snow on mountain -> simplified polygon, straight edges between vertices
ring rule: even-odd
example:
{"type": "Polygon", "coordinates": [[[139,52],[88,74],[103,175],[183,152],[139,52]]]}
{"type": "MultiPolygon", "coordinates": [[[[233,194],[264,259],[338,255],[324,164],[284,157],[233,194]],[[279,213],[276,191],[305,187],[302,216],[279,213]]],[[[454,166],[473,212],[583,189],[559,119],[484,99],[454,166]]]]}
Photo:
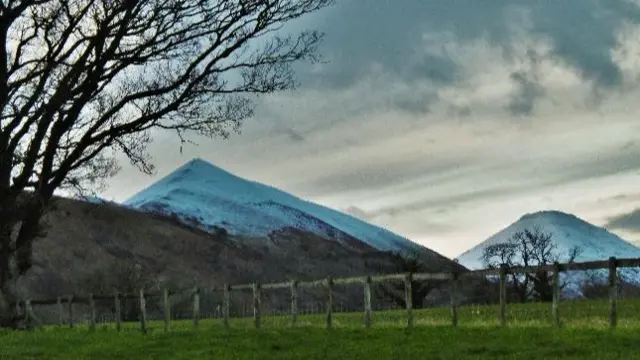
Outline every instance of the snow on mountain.
{"type": "Polygon", "coordinates": [[[418,244],[384,229],[367,223],[349,215],[301,199],[270,186],[241,178],[200,159],[194,159],[125,201],[123,205],[146,211],[153,211],[176,215],[182,220],[193,221],[208,230],[216,226],[225,228],[229,233],[250,236],[266,236],[272,231],[288,227],[292,227],[312,232],[321,236],[346,242],[348,237],[353,237],[379,250],[405,251],[410,250],[428,250],[418,244]]]}
{"type": "MultiPolygon", "coordinates": [[[[580,252],[575,261],[605,260],[610,257],[625,258],[640,258],[640,248],[603,228],[591,224],[573,215],[558,211],[541,211],[522,216],[519,220],[457,257],[458,261],[464,266],[470,269],[480,269],[485,267],[481,259],[484,249],[493,244],[505,243],[514,233],[528,229],[532,229],[537,226],[543,231],[552,234],[552,241],[556,247],[556,251],[560,257],[560,262],[566,262],[569,253],[573,247],[579,247],[580,252]]],[[[608,270],[597,270],[587,272],[574,272],[565,276],[572,284],[566,288],[567,292],[579,294],[579,283],[586,279],[587,275],[602,278],[606,276],[608,270]]],[[[636,282],[640,282],[640,268],[628,268],[620,271],[627,279],[636,282]]]]}

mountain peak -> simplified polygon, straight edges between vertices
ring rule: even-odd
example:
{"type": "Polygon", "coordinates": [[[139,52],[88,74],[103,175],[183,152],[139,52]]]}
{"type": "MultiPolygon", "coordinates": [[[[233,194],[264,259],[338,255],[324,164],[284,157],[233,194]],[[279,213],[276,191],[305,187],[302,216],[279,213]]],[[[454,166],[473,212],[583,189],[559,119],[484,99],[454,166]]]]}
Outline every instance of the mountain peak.
{"type": "Polygon", "coordinates": [[[215,167],[214,165],[207,161],[199,157],[197,157],[184,164],[190,167],[215,167]]]}
{"type": "Polygon", "coordinates": [[[199,183],[201,184],[215,182],[223,182],[238,183],[247,181],[201,158],[193,158],[193,159],[185,163],[162,178],[157,182],[151,186],[162,184],[171,184],[178,185],[182,187],[187,187],[199,183]]]}
{"type": "Polygon", "coordinates": [[[612,256],[620,258],[631,257],[640,257],[640,248],[601,227],[592,224],[572,214],[556,210],[546,210],[523,215],[520,219],[459,256],[458,258],[461,264],[469,268],[484,268],[481,259],[484,249],[491,245],[507,242],[515,233],[536,227],[546,233],[550,233],[554,244],[559,255],[563,256],[569,252],[571,248],[578,247],[581,252],[577,259],[578,261],[605,260],[612,256]]]}
{"type": "MultiPolygon", "coordinates": [[[[509,242],[516,233],[529,229],[538,228],[542,231],[551,235],[554,256],[558,256],[560,262],[568,261],[572,251],[577,248],[578,254],[575,260],[579,262],[605,260],[610,257],[625,258],[635,258],[640,257],[640,248],[601,227],[594,225],[571,214],[556,210],[547,210],[526,214],[518,220],[457,257],[460,264],[470,269],[480,269],[486,266],[483,260],[484,251],[490,246],[509,242]]],[[[585,280],[593,279],[593,276],[607,276],[606,270],[593,270],[588,273],[562,273],[564,278],[568,285],[562,292],[568,296],[576,296],[581,294],[580,284],[585,280]]],[[[627,268],[621,270],[623,275],[633,281],[640,281],[640,270],[627,268]]],[[[514,260],[519,262],[522,257],[522,253],[516,253],[514,260]]]]}
{"type": "Polygon", "coordinates": [[[222,169],[203,159],[198,157],[199,158],[194,158],[173,171],[173,173],[187,171],[192,171],[198,174],[206,174],[223,173],[231,175],[232,174],[222,169]]]}
{"type": "Polygon", "coordinates": [[[428,250],[420,245],[380,227],[365,222],[347,214],[304,200],[276,188],[239,177],[200,158],[194,158],[161,179],[125,201],[124,205],[142,210],[169,213],[185,219],[192,219],[201,224],[203,228],[224,227],[230,234],[252,236],[267,237],[274,231],[284,228],[295,228],[342,242],[350,238],[354,238],[379,250],[403,251],[408,250],[428,250]]]}
{"type": "Polygon", "coordinates": [[[558,210],[544,210],[525,214],[519,220],[525,220],[545,218],[550,219],[565,219],[578,220],[583,222],[585,221],[572,214],[568,213],[558,210]]]}

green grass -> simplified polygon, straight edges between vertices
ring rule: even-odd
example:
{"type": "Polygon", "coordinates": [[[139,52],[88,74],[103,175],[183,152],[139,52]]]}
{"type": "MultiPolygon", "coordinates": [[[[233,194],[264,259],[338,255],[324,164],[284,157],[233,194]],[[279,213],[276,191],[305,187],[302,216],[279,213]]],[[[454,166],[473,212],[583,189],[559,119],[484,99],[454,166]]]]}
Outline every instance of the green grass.
{"type": "Polygon", "coordinates": [[[554,358],[587,359],[626,359],[637,358],[637,333],[630,329],[603,330],[593,329],[548,329],[537,327],[507,328],[449,327],[435,326],[414,328],[410,332],[399,328],[357,329],[341,328],[328,331],[315,327],[296,329],[234,329],[228,332],[211,329],[191,330],[177,330],[170,333],[153,332],[145,337],[138,332],[86,331],[63,329],[30,333],[11,333],[0,336],[0,358],[5,359],[172,359],[215,359],[219,360],[236,359],[424,359],[549,359],[554,358]]]}
{"type": "Polygon", "coordinates": [[[406,312],[401,310],[373,312],[373,329],[363,329],[361,313],[334,313],[334,329],[324,330],[325,315],[308,315],[299,317],[299,328],[292,329],[286,316],[262,317],[262,329],[252,329],[252,318],[232,319],[230,331],[222,329],[220,319],[202,319],[196,331],[191,321],[172,321],[170,333],[164,333],[162,321],[149,321],[149,333],[145,336],[140,333],[138,323],[125,323],[122,332],[116,332],[113,324],[99,324],[94,332],[89,332],[85,325],[77,325],[74,329],[52,326],[27,332],[0,332],[0,359],[218,359],[368,359],[550,359],[554,358],[593,359],[626,359],[637,358],[640,323],[640,299],[618,301],[619,325],[618,329],[608,329],[608,301],[574,301],[561,303],[562,329],[551,328],[550,304],[509,304],[507,314],[508,327],[498,328],[498,306],[464,307],[459,308],[459,327],[450,327],[450,310],[446,308],[426,309],[414,312],[414,329],[408,330],[403,328],[406,323],[406,312]]]}

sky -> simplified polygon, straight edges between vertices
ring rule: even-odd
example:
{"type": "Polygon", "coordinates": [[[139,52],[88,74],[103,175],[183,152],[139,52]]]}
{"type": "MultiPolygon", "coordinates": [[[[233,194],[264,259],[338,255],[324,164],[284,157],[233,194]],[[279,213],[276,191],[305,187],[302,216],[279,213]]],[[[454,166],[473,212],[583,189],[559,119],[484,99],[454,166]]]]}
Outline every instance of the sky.
{"type": "Polygon", "coordinates": [[[122,163],[123,169],[100,196],[120,202],[196,156],[243,177],[272,185],[303,198],[341,210],[388,229],[452,258],[512,223],[525,213],[550,209],[565,211],[612,231],[629,241],[640,242],[640,21],[640,0],[491,0],[338,0],[336,4],[294,24],[288,30],[300,27],[319,29],[327,34],[320,50],[325,62],[299,65],[296,72],[302,85],[294,92],[274,94],[260,98],[255,116],[244,124],[242,133],[227,140],[194,139],[198,145],[181,147],[175,135],[159,134],[149,149],[158,170],[150,177],[122,163]]]}

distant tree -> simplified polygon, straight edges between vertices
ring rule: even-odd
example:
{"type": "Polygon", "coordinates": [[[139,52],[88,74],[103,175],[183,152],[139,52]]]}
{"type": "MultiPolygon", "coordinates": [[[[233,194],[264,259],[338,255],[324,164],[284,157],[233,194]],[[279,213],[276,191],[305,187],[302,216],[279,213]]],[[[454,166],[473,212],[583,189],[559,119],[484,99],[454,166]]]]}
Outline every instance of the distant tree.
{"type": "MultiPolygon", "coordinates": [[[[594,271],[586,272],[586,278],[581,283],[580,289],[582,296],[588,299],[601,299],[609,297],[610,288],[608,282],[608,276],[599,271],[594,271]]],[[[640,285],[630,277],[625,275],[618,269],[616,276],[616,289],[618,296],[635,298],[640,296],[640,285]]]]}
{"type": "MultiPolygon", "coordinates": [[[[429,271],[426,263],[421,260],[418,251],[413,251],[406,254],[394,253],[391,254],[394,266],[391,273],[420,273],[429,271]]],[[[406,307],[405,287],[403,283],[397,282],[382,282],[374,285],[373,290],[376,296],[388,299],[400,307],[406,307]]],[[[422,308],[423,306],[425,297],[440,285],[435,281],[417,280],[413,280],[411,284],[412,293],[411,294],[413,308],[422,308]]]]}
{"type": "MultiPolygon", "coordinates": [[[[553,296],[552,289],[552,272],[542,271],[525,275],[513,273],[509,269],[518,266],[534,266],[551,264],[563,258],[563,262],[573,263],[582,250],[576,246],[571,248],[567,254],[562,254],[557,250],[557,246],[552,241],[552,233],[543,231],[539,226],[534,228],[516,232],[506,242],[490,245],[484,249],[481,259],[487,268],[498,268],[502,265],[506,267],[510,287],[519,301],[523,302],[533,298],[543,301],[551,301],[553,296]]],[[[559,284],[561,289],[565,287],[566,283],[559,284]]]]}
{"type": "MultiPolygon", "coordinates": [[[[108,265],[92,272],[80,281],[80,292],[91,293],[98,295],[113,295],[116,291],[122,294],[136,295],[142,288],[145,292],[152,291],[158,291],[161,287],[161,283],[154,271],[136,262],[116,259],[108,265]]],[[[122,299],[122,320],[129,321],[138,320],[140,309],[137,299],[122,299]]],[[[113,301],[108,301],[109,311],[113,314],[113,301]]]]}
{"type": "Polygon", "coordinates": [[[331,4],[331,0],[10,0],[0,3],[0,325],[12,324],[17,282],[32,267],[33,241],[42,234],[41,219],[57,189],[83,191],[103,184],[120,169],[114,154],[121,153],[143,172],[152,173],[154,168],[146,149],[156,131],[174,131],[182,142],[191,141],[188,136],[226,137],[252,115],[255,96],[291,89],[296,86],[292,65],[301,60],[315,60],[321,33],[305,30],[289,36],[279,32],[284,25],[331,4]]]}
{"type": "MultiPolygon", "coordinates": [[[[604,277],[597,273],[591,272],[585,272],[586,278],[582,280],[580,286],[580,290],[582,294],[585,298],[592,299],[597,299],[608,298],[610,289],[608,283],[608,278],[604,277]]],[[[618,294],[619,294],[625,279],[618,271],[616,277],[617,285],[618,283],[617,290],[618,294]]]]}

